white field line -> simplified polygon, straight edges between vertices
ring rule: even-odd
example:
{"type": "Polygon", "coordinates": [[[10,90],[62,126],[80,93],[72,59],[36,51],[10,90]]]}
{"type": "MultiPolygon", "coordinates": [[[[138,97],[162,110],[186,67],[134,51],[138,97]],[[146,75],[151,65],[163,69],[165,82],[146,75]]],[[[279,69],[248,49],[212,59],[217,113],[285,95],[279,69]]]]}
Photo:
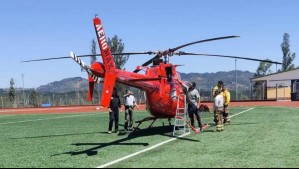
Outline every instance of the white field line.
{"type": "Polygon", "coordinates": [[[234,115],[230,116],[231,118],[239,115],[252,110],[256,107],[253,107],[249,109],[241,112],[234,115]]]}
{"type": "Polygon", "coordinates": [[[177,139],[177,138],[184,137],[190,134],[190,132],[187,133],[181,136],[174,138],[168,140],[160,143],[148,148],[132,154],[116,160],[105,164],[97,167],[95,168],[104,168],[117,163],[125,160],[138,155],[142,153],[146,152],[161,146],[168,143],[173,141],[177,139]]]}
{"type": "MultiPolygon", "coordinates": [[[[190,134],[190,133],[191,132],[187,133],[181,136],[174,138],[168,140],[160,143],[148,148],[135,153],[129,155],[124,157],[107,163],[97,167],[95,168],[104,168],[115,164],[128,159],[132,157],[136,156],[145,152],[152,150],[161,146],[170,142],[174,141],[179,138],[184,137],[190,134]]],[[[248,109],[232,116],[230,117],[234,117],[249,111],[255,108],[255,107],[248,109]]]]}
{"type": "Polygon", "coordinates": [[[68,118],[79,117],[84,116],[95,115],[98,113],[93,113],[95,114],[84,114],[78,115],[66,116],[58,117],[50,118],[38,119],[32,120],[28,120],[13,122],[0,123],[0,125],[13,124],[21,123],[32,122],[41,121],[50,120],[59,119],[68,118]]]}
{"type": "Polygon", "coordinates": [[[247,109],[252,107],[253,106],[250,106],[246,107],[232,107],[228,109],[230,110],[247,110],[247,109]]]}

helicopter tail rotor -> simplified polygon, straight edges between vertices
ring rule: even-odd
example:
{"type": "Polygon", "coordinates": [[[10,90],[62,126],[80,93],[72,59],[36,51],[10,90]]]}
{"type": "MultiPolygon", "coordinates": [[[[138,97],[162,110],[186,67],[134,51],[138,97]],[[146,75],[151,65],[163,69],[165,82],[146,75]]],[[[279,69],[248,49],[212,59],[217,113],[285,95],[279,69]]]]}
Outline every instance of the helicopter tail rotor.
{"type": "Polygon", "coordinates": [[[101,79],[92,72],[89,66],[88,66],[77,56],[76,56],[72,51],[70,55],[72,59],[80,65],[82,69],[86,71],[89,76],[89,85],[87,97],[87,101],[92,101],[93,96],[94,86],[95,82],[100,83],[101,79]]]}

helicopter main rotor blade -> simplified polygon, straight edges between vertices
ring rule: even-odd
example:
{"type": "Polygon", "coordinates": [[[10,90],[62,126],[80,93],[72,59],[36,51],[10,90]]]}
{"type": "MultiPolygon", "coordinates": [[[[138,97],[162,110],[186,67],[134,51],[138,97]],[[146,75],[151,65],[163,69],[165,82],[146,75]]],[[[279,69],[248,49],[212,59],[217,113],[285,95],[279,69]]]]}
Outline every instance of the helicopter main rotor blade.
{"type": "Polygon", "coordinates": [[[21,63],[35,62],[43,61],[54,60],[64,59],[68,59],[71,57],[58,57],[54,58],[50,58],[40,59],[33,60],[21,61],[21,63]]]}
{"type": "MultiPolygon", "coordinates": [[[[232,38],[236,38],[240,36],[226,36],[224,37],[220,37],[208,39],[197,41],[182,45],[175,48],[169,49],[162,52],[153,52],[151,53],[157,54],[157,55],[143,64],[142,66],[146,66],[150,65],[153,61],[153,60],[158,59],[163,56],[174,54],[172,53],[176,51],[179,49],[192,45],[196,44],[201,43],[212,41],[227,39],[232,38]]],[[[137,73],[141,70],[136,70],[133,72],[137,73]]]]}
{"type": "Polygon", "coordinates": [[[238,59],[249,60],[254,61],[265,62],[275,64],[279,64],[281,65],[282,63],[269,60],[265,60],[252,58],[242,57],[234,56],[222,55],[206,54],[190,53],[183,52],[179,52],[175,54],[178,55],[186,55],[201,56],[207,56],[220,57],[229,58],[238,59]]]}
{"type": "MultiPolygon", "coordinates": [[[[21,63],[35,62],[42,61],[56,60],[63,59],[69,59],[70,57],[68,56],[66,57],[59,57],[51,58],[39,59],[33,60],[21,61],[21,63]]],[[[134,52],[118,53],[112,53],[112,55],[132,55],[147,54],[151,54],[154,52],[150,52],[151,51],[147,52],[134,52]]],[[[101,56],[101,54],[91,54],[87,55],[78,55],[77,57],[81,58],[84,57],[99,56],[101,56]]]]}
{"type": "Polygon", "coordinates": [[[175,48],[169,49],[170,52],[174,52],[182,48],[192,45],[196,44],[201,43],[212,41],[227,39],[232,38],[237,38],[241,36],[226,36],[224,37],[220,37],[208,39],[197,41],[182,45],[175,48]]]}

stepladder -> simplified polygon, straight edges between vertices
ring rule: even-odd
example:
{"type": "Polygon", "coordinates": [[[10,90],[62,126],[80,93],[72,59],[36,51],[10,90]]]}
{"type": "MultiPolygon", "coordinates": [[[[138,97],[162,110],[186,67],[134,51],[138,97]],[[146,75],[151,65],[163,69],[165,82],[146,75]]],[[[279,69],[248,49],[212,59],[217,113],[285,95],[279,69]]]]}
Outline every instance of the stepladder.
{"type": "Polygon", "coordinates": [[[173,136],[180,136],[186,134],[188,132],[190,132],[190,128],[188,127],[187,120],[187,115],[188,107],[186,99],[186,95],[183,93],[179,95],[177,99],[177,107],[175,119],[173,131],[173,136]]]}

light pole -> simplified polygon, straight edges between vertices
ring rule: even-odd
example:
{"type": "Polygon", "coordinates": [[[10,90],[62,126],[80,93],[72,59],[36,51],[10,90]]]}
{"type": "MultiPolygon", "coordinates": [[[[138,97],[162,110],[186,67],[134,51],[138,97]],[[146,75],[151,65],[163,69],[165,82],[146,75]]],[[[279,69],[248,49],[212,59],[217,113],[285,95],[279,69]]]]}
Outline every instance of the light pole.
{"type": "Polygon", "coordinates": [[[2,107],[0,108],[3,108],[3,97],[1,95],[1,99],[2,107]]]}
{"type": "Polygon", "coordinates": [[[21,74],[22,78],[23,88],[23,104],[25,108],[25,98],[24,85],[24,74],[21,74]]]}
{"type": "Polygon", "coordinates": [[[238,88],[237,75],[237,59],[235,59],[235,78],[236,92],[236,100],[238,100],[238,88]]]}
{"type": "Polygon", "coordinates": [[[54,106],[55,100],[54,102],[55,98],[55,94],[53,92],[53,97],[52,106],[54,106]]]}

